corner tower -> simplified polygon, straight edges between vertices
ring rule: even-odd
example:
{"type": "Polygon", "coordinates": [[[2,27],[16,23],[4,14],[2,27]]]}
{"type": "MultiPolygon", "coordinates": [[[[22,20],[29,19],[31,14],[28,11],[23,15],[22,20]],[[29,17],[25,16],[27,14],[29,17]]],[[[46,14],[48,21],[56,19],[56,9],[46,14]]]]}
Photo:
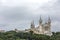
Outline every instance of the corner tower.
{"type": "Polygon", "coordinates": [[[49,16],[48,19],[48,23],[47,21],[48,30],[46,31],[48,31],[46,35],[50,35],[51,36],[52,35],[51,28],[51,20],[49,16]]]}
{"type": "Polygon", "coordinates": [[[40,26],[42,23],[42,19],[40,15],[39,24],[40,26]]]}
{"type": "Polygon", "coordinates": [[[35,28],[34,21],[32,21],[31,24],[31,29],[35,28]]]}
{"type": "Polygon", "coordinates": [[[48,21],[48,25],[51,26],[51,20],[49,16],[48,21]]]}
{"type": "Polygon", "coordinates": [[[40,15],[39,24],[38,28],[39,34],[43,34],[43,30],[44,32],[43,28],[42,19],[40,15]]]}

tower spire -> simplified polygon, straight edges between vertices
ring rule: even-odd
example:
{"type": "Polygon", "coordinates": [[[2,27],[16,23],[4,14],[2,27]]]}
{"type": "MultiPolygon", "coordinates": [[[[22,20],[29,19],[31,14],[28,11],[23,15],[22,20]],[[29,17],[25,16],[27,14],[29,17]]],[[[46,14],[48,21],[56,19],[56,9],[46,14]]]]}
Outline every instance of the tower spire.
{"type": "Polygon", "coordinates": [[[34,21],[34,19],[31,23],[31,28],[35,28],[34,21]]]}
{"type": "Polygon", "coordinates": [[[48,20],[48,24],[51,24],[51,20],[49,16],[48,20]]]}
{"type": "Polygon", "coordinates": [[[39,25],[42,24],[42,19],[40,15],[39,25]]]}

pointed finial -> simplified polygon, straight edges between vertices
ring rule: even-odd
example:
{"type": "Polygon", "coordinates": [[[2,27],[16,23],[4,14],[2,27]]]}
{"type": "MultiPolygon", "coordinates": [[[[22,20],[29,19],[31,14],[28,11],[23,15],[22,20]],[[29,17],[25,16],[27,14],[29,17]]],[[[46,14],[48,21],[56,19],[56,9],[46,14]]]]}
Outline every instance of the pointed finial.
{"type": "Polygon", "coordinates": [[[39,25],[40,24],[42,24],[42,19],[40,15],[39,25]]]}
{"type": "Polygon", "coordinates": [[[48,22],[50,25],[51,21],[50,17],[48,17],[48,18],[48,22]]]}

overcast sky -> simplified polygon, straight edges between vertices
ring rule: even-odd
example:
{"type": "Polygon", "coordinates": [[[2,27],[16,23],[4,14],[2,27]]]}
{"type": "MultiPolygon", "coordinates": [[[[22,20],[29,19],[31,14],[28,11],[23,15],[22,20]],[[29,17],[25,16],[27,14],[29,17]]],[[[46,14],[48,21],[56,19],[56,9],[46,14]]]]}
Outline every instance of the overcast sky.
{"type": "Polygon", "coordinates": [[[30,24],[32,20],[34,20],[36,27],[38,25],[38,21],[40,17],[41,16],[43,20],[43,22],[47,21],[48,20],[48,16],[52,17],[51,18],[52,24],[51,22],[52,26],[51,24],[51,30],[54,31],[60,31],[60,0],[0,0],[0,29],[8,31],[6,30],[12,30],[16,28],[17,29],[21,30],[25,29],[30,28],[30,24]]]}

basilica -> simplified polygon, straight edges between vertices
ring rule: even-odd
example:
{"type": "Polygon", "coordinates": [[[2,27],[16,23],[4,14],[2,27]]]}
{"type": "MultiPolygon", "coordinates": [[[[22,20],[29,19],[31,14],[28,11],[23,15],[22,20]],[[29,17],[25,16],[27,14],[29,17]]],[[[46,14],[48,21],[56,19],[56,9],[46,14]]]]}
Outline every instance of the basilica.
{"type": "Polygon", "coordinates": [[[41,17],[40,17],[38,26],[36,28],[33,20],[31,23],[31,25],[30,29],[26,29],[25,32],[33,31],[33,33],[38,34],[43,34],[51,36],[52,35],[51,28],[51,21],[50,17],[49,17],[47,22],[43,23],[43,21],[41,17]]]}

